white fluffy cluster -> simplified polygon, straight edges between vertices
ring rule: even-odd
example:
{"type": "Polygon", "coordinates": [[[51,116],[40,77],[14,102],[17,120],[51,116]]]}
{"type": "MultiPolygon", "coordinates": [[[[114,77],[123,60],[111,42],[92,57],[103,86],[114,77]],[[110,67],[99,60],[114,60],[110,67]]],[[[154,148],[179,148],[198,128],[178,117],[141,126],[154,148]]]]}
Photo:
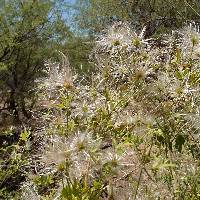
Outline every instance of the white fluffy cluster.
{"type": "Polygon", "coordinates": [[[62,137],[60,136],[56,136],[50,139],[50,143],[49,144],[46,148],[46,153],[42,156],[42,160],[46,163],[46,166],[54,166],[56,170],[63,167],[67,167],[68,173],[69,171],[69,177],[71,178],[75,178],[80,179],[86,174],[90,174],[88,175],[93,176],[95,171],[98,166],[99,159],[97,155],[99,154],[100,146],[100,140],[97,140],[93,139],[92,135],[88,133],[84,133],[78,132],[69,137],[69,138],[62,137]],[[67,164],[68,166],[65,165],[67,164]]]}
{"type": "MultiPolygon", "coordinates": [[[[138,180],[138,173],[144,171],[140,185],[155,191],[160,189],[161,193],[168,190],[164,183],[159,182],[161,186],[146,185],[145,180],[152,181],[154,176],[153,169],[159,165],[162,170],[158,173],[166,172],[168,168],[173,166],[169,160],[166,150],[169,146],[168,141],[173,148],[177,138],[181,138],[180,134],[187,135],[187,139],[191,137],[199,138],[198,127],[194,120],[199,121],[199,117],[192,117],[199,115],[199,87],[200,73],[198,52],[200,47],[200,36],[198,28],[193,29],[192,27],[178,31],[179,39],[175,38],[174,35],[169,36],[163,47],[155,44],[144,38],[144,28],[139,35],[135,33],[127,23],[116,23],[98,38],[96,47],[93,52],[93,60],[98,69],[91,79],[91,83],[81,85],[81,83],[74,84],[74,90],[70,90],[68,86],[73,85],[74,78],[69,68],[61,68],[55,65],[49,68],[48,77],[44,82],[49,91],[57,91],[64,86],[66,90],[62,94],[61,102],[57,108],[61,114],[61,122],[52,126],[53,133],[42,157],[47,167],[57,170],[65,171],[66,175],[72,179],[81,180],[86,176],[93,180],[104,173],[108,173],[108,181],[113,182],[116,196],[118,187],[123,180],[122,189],[132,184],[127,180],[129,176],[134,180],[138,180]],[[107,148],[102,148],[102,142],[109,143],[107,148]],[[151,155],[158,155],[165,158],[159,160],[151,155]]],[[[59,121],[57,116],[52,116],[55,120],[59,121]]],[[[129,192],[127,199],[132,197],[129,192]]],[[[158,180],[164,177],[158,175],[158,180]]],[[[141,188],[140,195],[144,194],[141,188]]],[[[170,155],[172,160],[174,155],[170,155]]]]}

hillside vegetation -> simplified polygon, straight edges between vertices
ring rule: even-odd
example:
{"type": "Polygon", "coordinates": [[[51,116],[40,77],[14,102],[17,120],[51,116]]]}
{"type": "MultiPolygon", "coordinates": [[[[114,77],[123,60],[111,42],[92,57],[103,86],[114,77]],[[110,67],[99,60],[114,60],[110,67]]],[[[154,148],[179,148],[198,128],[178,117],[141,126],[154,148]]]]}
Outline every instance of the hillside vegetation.
{"type": "Polygon", "coordinates": [[[73,35],[62,19],[62,16],[56,1],[38,1],[22,3],[13,0],[0,11],[0,39],[1,43],[0,56],[0,99],[0,199],[27,200],[157,200],[200,200],[200,116],[199,112],[200,100],[200,28],[196,23],[192,22],[167,34],[163,33],[156,37],[147,37],[148,26],[141,26],[138,30],[132,23],[118,20],[111,23],[94,37],[73,35]],[[8,15],[7,8],[13,16],[8,15]]]}

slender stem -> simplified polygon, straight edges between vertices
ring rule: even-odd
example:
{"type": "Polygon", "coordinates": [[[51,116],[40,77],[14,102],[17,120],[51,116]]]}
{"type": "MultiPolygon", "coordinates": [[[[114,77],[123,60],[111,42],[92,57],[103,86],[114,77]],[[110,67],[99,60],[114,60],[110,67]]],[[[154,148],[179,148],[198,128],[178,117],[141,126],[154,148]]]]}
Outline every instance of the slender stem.
{"type": "Polygon", "coordinates": [[[140,183],[142,175],[143,170],[143,166],[140,171],[139,178],[138,180],[136,189],[135,194],[133,200],[136,200],[137,196],[140,183]]]}
{"type": "MultiPolygon", "coordinates": [[[[66,121],[67,127],[67,136],[69,131],[68,129],[69,119],[69,108],[68,106],[67,111],[66,121]]],[[[66,93],[67,97],[67,100],[69,100],[69,94],[67,89],[66,93]]]]}

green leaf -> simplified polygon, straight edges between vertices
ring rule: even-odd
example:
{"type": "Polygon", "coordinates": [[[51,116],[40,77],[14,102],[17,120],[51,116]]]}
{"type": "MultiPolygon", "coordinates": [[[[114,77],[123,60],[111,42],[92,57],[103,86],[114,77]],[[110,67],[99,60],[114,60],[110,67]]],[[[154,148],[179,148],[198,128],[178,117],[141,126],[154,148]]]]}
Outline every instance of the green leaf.
{"type": "Polygon", "coordinates": [[[167,160],[165,160],[161,157],[156,157],[153,164],[152,169],[155,170],[159,170],[172,167],[176,167],[176,165],[172,163],[167,160]]]}
{"type": "Polygon", "coordinates": [[[176,60],[179,64],[181,60],[181,53],[180,49],[176,49],[176,60]]]}
{"type": "Polygon", "coordinates": [[[183,80],[183,76],[181,72],[178,70],[175,71],[175,75],[179,80],[183,80]]]}
{"type": "Polygon", "coordinates": [[[22,132],[21,132],[20,136],[20,140],[25,141],[25,142],[29,140],[28,139],[31,133],[29,133],[31,132],[26,130],[22,132]]]}

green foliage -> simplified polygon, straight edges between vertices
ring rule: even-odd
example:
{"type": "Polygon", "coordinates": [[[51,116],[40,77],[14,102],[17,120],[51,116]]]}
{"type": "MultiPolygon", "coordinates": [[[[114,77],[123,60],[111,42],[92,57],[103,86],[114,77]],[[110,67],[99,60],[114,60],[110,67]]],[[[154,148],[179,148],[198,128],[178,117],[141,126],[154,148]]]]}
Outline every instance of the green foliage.
{"type": "MultiPolygon", "coordinates": [[[[86,37],[80,37],[76,36],[78,37],[74,37],[65,44],[64,49],[67,49],[67,52],[71,66],[80,74],[89,75],[88,73],[89,71],[91,75],[91,71],[95,68],[88,62],[90,53],[93,47],[92,38],[86,37]]],[[[62,51],[65,52],[65,50],[62,51]]]]}
{"type": "MultiPolygon", "coordinates": [[[[90,75],[85,56],[93,46],[88,43],[88,38],[72,38],[65,40],[64,35],[68,33],[64,26],[60,13],[57,9],[59,2],[49,1],[29,1],[21,2],[12,0],[0,10],[0,39],[2,39],[2,50],[0,50],[0,69],[3,75],[1,87],[8,93],[9,104],[13,113],[11,115],[5,112],[0,122],[5,126],[0,135],[0,199],[36,199],[49,200],[53,199],[88,200],[107,199],[112,200],[135,199],[200,199],[200,172],[199,157],[200,153],[199,106],[200,71],[199,64],[200,35],[198,26],[186,27],[166,36],[164,41],[157,41],[146,38],[150,31],[143,29],[139,35],[130,27],[130,23],[116,22],[99,36],[90,56],[91,66],[96,68],[90,75]],[[4,120],[13,115],[19,119],[20,108],[25,116],[26,106],[31,100],[24,102],[31,89],[37,92],[36,107],[32,111],[34,118],[28,124],[5,131],[6,127],[4,120]],[[52,47],[59,50],[68,49],[69,60],[60,50],[53,58],[52,47]],[[71,57],[73,66],[77,65],[77,72],[71,68],[69,62],[71,57]],[[43,60],[52,56],[52,59],[46,60],[44,68],[43,60]],[[63,59],[58,63],[59,55],[63,59]],[[78,70],[84,74],[77,75],[78,70]]],[[[110,9],[104,10],[108,5],[108,1],[90,1],[84,4],[86,11],[90,10],[94,14],[97,6],[100,10],[99,14],[102,18],[88,18],[89,22],[97,21],[98,28],[102,21],[111,17],[126,19],[126,15],[130,13],[129,19],[141,12],[135,23],[143,23],[142,18],[149,16],[151,4],[155,7],[152,18],[176,16],[172,7],[181,6],[179,10],[187,15],[187,9],[182,9],[183,5],[191,5],[191,1],[185,2],[176,1],[172,6],[168,1],[148,1],[144,10],[144,1],[122,1],[109,2],[110,9]],[[163,12],[156,11],[157,7],[163,8],[163,12]],[[102,3],[102,12],[99,7],[102,3]]],[[[179,26],[179,20],[174,27],[179,26]]]]}
{"type": "Polygon", "coordinates": [[[142,0],[138,1],[128,0],[109,0],[111,1],[103,0],[78,0],[75,7],[78,13],[75,17],[81,29],[85,29],[90,31],[93,33],[97,33],[103,29],[104,29],[105,25],[110,25],[113,21],[117,20],[126,21],[130,22],[134,27],[139,28],[142,26],[147,26],[147,30],[146,35],[149,36],[156,34],[160,34],[164,33],[169,32],[174,29],[181,27],[187,20],[190,21],[190,20],[199,21],[200,14],[198,13],[200,4],[199,5],[199,1],[195,0],[184,1],[182,0],[175,1],[169,0],[142,0]]]}
{"type": "MultiPolygon", "coordinates": [[[[15,134],[15,130],[11,130],[6,132],[5,131],[4,135],[10,136],[10,140],[8,136],[4,141],[0,149],[0,158],[1,156],[0,163],[1,168],[0,173],[0,198],[5,199],[10,199],[16,195],[16,191],[20,188],[20,183],[24,181],[26,176],[27,165],[28,167],[29,165],[28,159],[29,145],[29,141],[27,137],[22,143],[20,138],[16,139],[14,139],[14,143],[11,142],[12,136],[13,138],[15,134]]],[[[20,135],[24,135],[25,131],[20,135]]]]}
{"type": "Polygon", "coordinates": [[[72,180],[68,180],[67,183],[66,187],[65,185],[61,193],[61,198],[62,200],[66,199],[67,200],[97,200],[99,199],[102,192],[102,184],[99,182],[95,181],[92,186],[82,184],[82,183],[76,180],[70,181],[72,180]]]}
{"type": "Polygon", "coordinates": [[[20,140],[25,141],[23,142],[27,142],[30,135],[31,134],[30,131],[24,130],[25,131],[21,132],[20,136],[20,140]]]}
{"type": "Polygon", "coordinates": [[[20,113],[29,118],[30,114],[29,110],[32,103],[32,98],[34,93],[33,89],[34,85],[34,80],[42,75],[42,71],[44,68],[44,61],[52,56],[55,48],[70,36],[69,30],[62,20],[60,11],[58,11],[57,7],[60,3],[57,1],[51,1],[47,0],[43,1],[22,1],[12,0],[10,1],[6,1],[0,10],[0,41],[1,45],[0,52],[1,74],[1,90],[7,93],[7,108],[13,112],[18,121],[20,117],[20,113]]]}
{"type": "MultiPolygon", "coordinates": [[[[199,127],[198,122],[199,92],[199,68],[198,59],[199,43],[190,40],[194,33],[198,42],[200,37],[196,29],[190,28],[182,29],[174,35],[169,35],[164,47],[159,47],[147,41],[142,34],[138,35],[125,24],[118,23],[113,25],[108,31],[98,38],[98,42],[93,51],[93,62],[98,68],[91,78],[91,81],[81,84],[76,76],[66,72],[70,87],[60,85],[60,89],[53,86],[50,94],[47,90],[47,97],[53,99],[56,92],[55,110],[51,110],[48,116],[48,133],[49,137],[45,153],[43,157],[45,164],[60,173],[60,177],[55,180],[62,190],[56,194],[64,199],[165,199],[166,195],[170,199],[199,199],[199,193],[199,127]],[[97,181],[99,188],[93,187],[97,181]]],[[[54,78],[58,77],[62,74],[57,73],[54,78]]]]}

